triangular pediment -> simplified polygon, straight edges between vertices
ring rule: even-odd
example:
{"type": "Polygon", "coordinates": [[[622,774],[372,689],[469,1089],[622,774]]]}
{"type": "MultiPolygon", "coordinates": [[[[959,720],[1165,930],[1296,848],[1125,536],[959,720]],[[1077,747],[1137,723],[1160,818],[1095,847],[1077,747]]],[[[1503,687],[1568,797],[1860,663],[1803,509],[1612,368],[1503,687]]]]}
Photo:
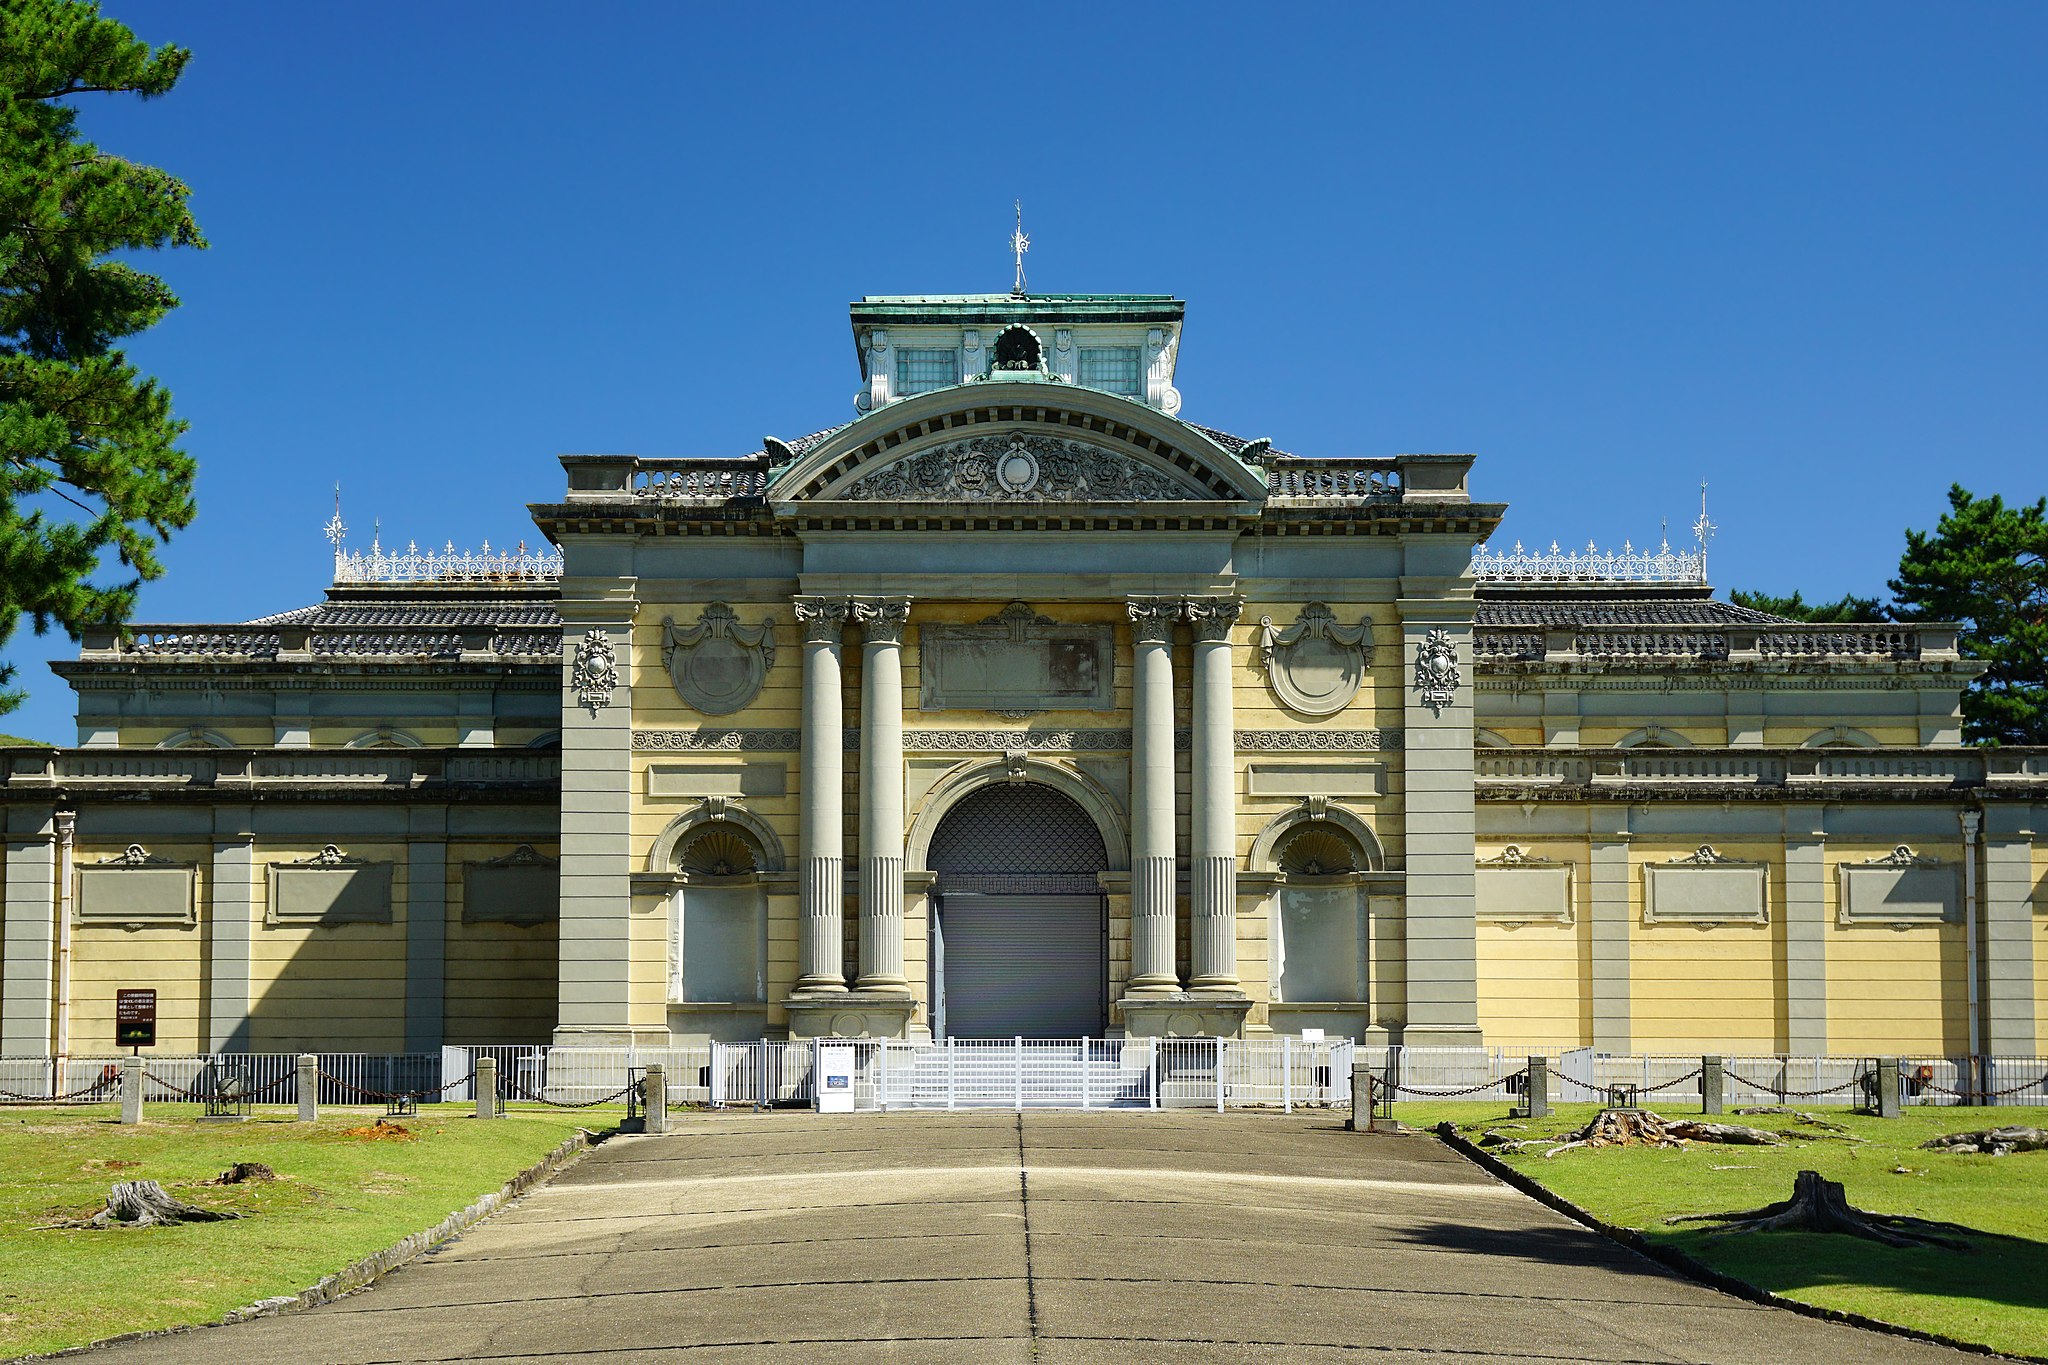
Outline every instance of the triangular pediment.
{"type": "Polygon", "coordinates": [[[1258,475],[1206,435],[1142,404],[1084,389],[985,381],[903,400],[836,433],[775,474],[768,493],[772,503],[1125,504],[1156,502],[1257,502],[1265,489],[1258,475]]]}

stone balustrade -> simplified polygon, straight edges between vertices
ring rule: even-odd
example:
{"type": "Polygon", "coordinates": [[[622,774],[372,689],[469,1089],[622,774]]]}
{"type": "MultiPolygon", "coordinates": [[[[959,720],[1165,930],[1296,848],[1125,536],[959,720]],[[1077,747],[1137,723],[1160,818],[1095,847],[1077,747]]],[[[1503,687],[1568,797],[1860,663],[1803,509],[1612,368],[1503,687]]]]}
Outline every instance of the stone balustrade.
{"type": "Polygon", "coordinates": [[[219,625],[148,624],[121,629],[92,629],[84,634],[79,658],[84,662],[188,661],[305,662],[345,659],[411,660],[480,658],[558,660],[563,650],[560,626],[502,623],[395,631],[380,626],[300,625],[248,628],[219,625]]]}
{"type": "Polygon", "coordinates": [[[424,791],[455,785],[493,787],[510,792],[551,793],[560,780],[560,756],[524,751],[503,754],[460,749],[350,750],[202,749],[37,749],[0,750],[0,787],[11,793],[40,789],[83,790],[104,796],[130,790],[158,795],[185,789],[214,798],[229,788],[257,797],[270,790],[354,788],[424,791]]]}
{"type": "Polygon", "coordinates": [[[1889,663],[1954,663],[1962,660],[1957,647],[1958,627],[1945,623],[1848,626],[1801,623],[1762,623],[1754,625],[1637,625],[1581,626],[1547,629],[1482,629],[1475,633],[1475,656],[1490,668],[1518,664],[1653,663],[1706,662],[1773,665],[1826,662],[1889,663]]]}
{"type": "Polygon", "coordinates": [[[1475,775],[1482,795],[1494,798],[1552,790],[1641,787],[1674,793],[1690,788],[1775,789],[1782,795],[1806,789],[1842,790],[1877,785],[1921,789],[1967,789],[1989,785],[2036,784],[2048,787],[2048,749],[1753,749],[1749,748],[1523,749],[1481,748],[1475,754],[1475,775]]]}

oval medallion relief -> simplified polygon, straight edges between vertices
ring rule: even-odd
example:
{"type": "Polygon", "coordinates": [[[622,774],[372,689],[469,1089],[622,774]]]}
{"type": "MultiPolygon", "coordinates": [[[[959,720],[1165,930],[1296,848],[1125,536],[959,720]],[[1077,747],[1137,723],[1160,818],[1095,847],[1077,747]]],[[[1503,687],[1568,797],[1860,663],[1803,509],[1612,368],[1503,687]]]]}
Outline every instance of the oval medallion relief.
{"type": "Polygon", "coordinates": [[[1270,687],[1284,706],[1305,715],[1320,717],[1339,712],[1357,696],[1372,658],[1369,620],[1362,618],[1356,626],[1340,626],[1333,612],[1322,602],[1307,603],[1294,625],[1277,629],[1271,617],[1261,617],[1256,656],[1266,671],[1270,687]]]}

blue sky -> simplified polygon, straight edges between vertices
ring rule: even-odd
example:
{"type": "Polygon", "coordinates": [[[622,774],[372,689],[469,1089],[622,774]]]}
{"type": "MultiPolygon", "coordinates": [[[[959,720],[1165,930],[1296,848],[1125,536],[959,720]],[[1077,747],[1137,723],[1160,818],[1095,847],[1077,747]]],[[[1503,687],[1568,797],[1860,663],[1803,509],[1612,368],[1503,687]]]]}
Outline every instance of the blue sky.
{"type": "MultiPolygon", "coordinates": [[[[184,176],[213,248],[159,260],[185,305],[131,350],[173,390],[201,467],[199,520],[173,543],[138,615],[155,622],[239,619],[317,601],[330,567],[322,530],[337,479],[358,544],[380,520],[385,543],[536,539],[523,505],[556,495],[559,452],[734,453],[847,420],[857,379],[844,304],[865,293],[1006,290],[1011,200],[1024,200],[1035,289],[1175,293],[1189,302],[1179,381],[1189,418],[1309,454],[1477,451],[1476,493],[1512,504],[1497,543],[1654,541],[1663,518],[1681,535],[1710,480],[1716,583],[1828,594],[1882,589],[1908,525],[1932,525],[1949,481],[2030,500],[2048,489],[2048,314],[2042,307],[2048,221],[2048,8],[2035,4],[1236,6],[291,5],[109,0],[107,12],[196,54],[181,87],[155,103],[87,99],[87,129],[108,149],[184,176]]],[[[42,665],[74,646],[21,631],[8,648],[33,696],[1,729],[68,743],[71,695],[42,665]]]]}

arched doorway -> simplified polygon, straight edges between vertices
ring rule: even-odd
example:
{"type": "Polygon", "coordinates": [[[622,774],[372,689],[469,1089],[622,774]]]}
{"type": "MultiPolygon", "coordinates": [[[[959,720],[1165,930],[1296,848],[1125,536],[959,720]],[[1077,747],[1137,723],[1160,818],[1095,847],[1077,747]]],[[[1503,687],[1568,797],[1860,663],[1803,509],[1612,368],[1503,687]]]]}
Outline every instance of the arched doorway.
{"type": "Polygon", "coordinates": [[[1107,1022],[1107,908],[1097,876],[1110,865],[1097,823],[1078,802],[1047,785],[1027,781],[994,783],[964,796],[943,816],[931,839],[926,863],[935,874],[931,988],[935,1034],[960,1038],[996,1037],[1074,1038],[1100,1036],[1107,1022]]]}

